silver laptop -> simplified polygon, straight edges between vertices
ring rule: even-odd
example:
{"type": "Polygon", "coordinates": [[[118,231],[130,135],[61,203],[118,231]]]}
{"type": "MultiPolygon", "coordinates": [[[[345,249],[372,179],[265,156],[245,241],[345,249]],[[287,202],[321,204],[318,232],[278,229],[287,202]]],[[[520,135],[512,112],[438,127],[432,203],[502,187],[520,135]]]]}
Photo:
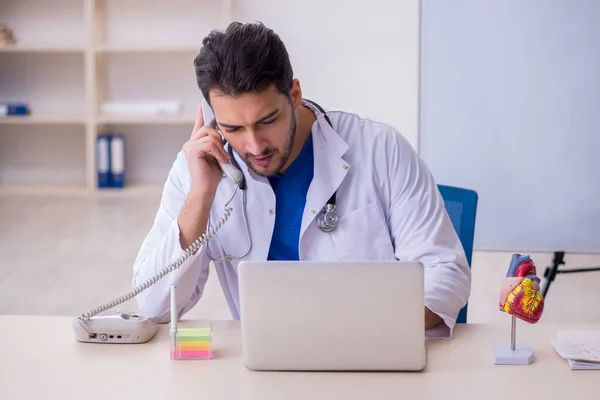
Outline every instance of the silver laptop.
{"type": "Polygon", "coordinates": [[[417,262],[379,262],[253,261],[241,261],[238,267],[243,360],[247,368],[257,370],[336,371],[420,371],[425,367],[426,359],[424,312],[424,266],[417,262]]]}

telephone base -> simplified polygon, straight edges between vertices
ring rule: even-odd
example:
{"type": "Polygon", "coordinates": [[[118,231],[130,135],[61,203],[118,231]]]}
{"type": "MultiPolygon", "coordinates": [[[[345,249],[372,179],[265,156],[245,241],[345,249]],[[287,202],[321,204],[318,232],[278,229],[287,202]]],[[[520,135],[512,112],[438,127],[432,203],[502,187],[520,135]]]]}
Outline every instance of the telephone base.
{"type": "Polygon", "coordinates": [[[157,325],[150,320],[133,313],[116,312],[93,317],[87,321],[75,317],[72,322],[76,341],[90,343],[123,344],[128,344],[143,343],[147,342],[154,337],[157,331],[157,325]]]}

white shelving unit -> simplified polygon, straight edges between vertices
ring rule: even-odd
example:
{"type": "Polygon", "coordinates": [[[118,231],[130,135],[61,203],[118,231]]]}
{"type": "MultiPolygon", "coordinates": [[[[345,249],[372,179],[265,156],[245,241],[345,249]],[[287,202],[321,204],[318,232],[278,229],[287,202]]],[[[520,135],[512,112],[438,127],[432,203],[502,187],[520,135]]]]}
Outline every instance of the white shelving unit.
{"type": "Polygon", "coordinates": [[[195,80],[193,60],[199,50],[204,36],[213,28],[225,28],[232,19],[232,0],[171,0],[167,1],[143,0],[0,0],[0,24],[11,29],[18,43],[11,47],[0,47],[0,101],[27,102],[32,112],[30,116],[0,118],[0,191],[83,193],[98,194],[95,150],[97,134],[104,132],[122,133],[125,137],[126,153],[126,191],[134,192],[162,185],[177,152],[189,136],[202,97],[195,80]],[[105,115],[100,112],[102,103],[114,100],[167,100],[181,102],[184,111],[180,115],[158,116],[130,115],[105,115]]]}

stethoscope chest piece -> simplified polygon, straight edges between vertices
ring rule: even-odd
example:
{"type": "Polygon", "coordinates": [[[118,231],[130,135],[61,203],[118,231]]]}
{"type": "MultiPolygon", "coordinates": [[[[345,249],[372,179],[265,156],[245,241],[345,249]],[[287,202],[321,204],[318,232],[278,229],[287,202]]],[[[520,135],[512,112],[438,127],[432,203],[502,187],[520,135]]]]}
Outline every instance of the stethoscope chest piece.
{"type": "Polygon", "coordinates": [[[324,232],[331,232],[336,228],[339,223],[339,217],[335,210],[335,204],[327,204],[318,216],[317,221],[319,229],[324,232]]]}

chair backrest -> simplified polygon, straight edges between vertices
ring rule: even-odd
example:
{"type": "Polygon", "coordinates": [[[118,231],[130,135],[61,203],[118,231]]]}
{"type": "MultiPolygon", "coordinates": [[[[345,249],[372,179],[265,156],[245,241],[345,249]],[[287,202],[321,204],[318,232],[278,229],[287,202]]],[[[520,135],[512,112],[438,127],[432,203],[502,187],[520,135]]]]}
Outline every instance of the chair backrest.
{"type": "MultiPolygon", "coordinates": [[[[442,185],[437,185],[444,201],[447,212],[458,235],[465,252],[469,267],[471,267],[473,248],[476,215],[478,199],[478,194],[473,190],[450,186],[442,185]]],[[[468,304],[460,311],[457,319],[457,323],[466,323],[468,304]]]]}

